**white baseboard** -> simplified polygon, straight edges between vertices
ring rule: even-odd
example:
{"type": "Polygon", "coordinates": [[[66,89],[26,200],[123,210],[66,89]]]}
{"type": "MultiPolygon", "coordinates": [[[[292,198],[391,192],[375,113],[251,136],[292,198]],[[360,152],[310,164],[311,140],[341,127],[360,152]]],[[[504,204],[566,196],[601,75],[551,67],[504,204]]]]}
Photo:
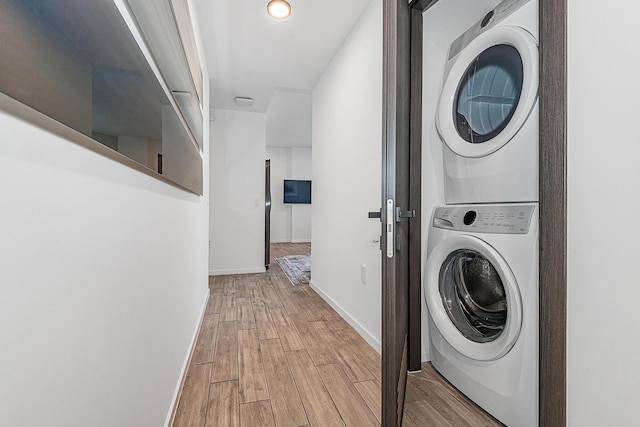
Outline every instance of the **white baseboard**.
{"type": "Polygon", "coordinates": [[[263,267],[252,268],[233,269],[223,270],[209,270],[209,276],[225,275],[242,274],[246,274],[263,273],[267,270],[263,267]]]}
{"type": "Polygon", "coordinates": [[[170,409],[165,422],[165,427],[170,427],[173,423],[182,389],[186,378],[186,373],[190,363],[195,347],[201,326],[206,310],[210,294],[209,288],[207,288],[206,296],[202,307],[199,320],[196,328],[192,336],[190,347],[185,359],[180,375],[180,379],[176,387],[171,403],[170,409]]]}
{"type": "Polygon", "coordinates": [[[311,240],[309,239],[293,239],[292,238],[291,243],[311,243],[311,240]]]}
{"type": "Polygon", "coordinates": [[[328,303],[337,312],[379,353],[381,353],[381,342],[377,339],[365,328],[338,304],[325,293],[312,281],[310,281],[310,287],[328,303]]]}
{"type": "Polygon", "coordinates": [[[289,243],[292,242],[288,239],[273,239],[269,242],[272,243],[289,243]]]}

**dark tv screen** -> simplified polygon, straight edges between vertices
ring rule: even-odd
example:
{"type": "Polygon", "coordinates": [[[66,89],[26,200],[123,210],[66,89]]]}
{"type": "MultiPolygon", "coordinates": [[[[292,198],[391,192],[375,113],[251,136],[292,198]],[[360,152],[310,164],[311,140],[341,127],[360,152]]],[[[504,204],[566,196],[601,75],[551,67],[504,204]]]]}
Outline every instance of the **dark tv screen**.
{"type": "Polygon", "coordinates": [[[284,204],[311,204],[311,181],[307,180],[284,180],[284,204]]]}

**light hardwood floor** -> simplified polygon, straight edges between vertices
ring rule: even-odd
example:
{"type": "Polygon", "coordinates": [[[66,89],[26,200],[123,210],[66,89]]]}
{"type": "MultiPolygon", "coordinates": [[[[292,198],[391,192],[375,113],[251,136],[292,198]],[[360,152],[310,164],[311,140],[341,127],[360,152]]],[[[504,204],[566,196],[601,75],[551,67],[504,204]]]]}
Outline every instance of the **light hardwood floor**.
{"type": "MultiPolygon", "coordinates": [[[[381,367],[379,354],[321,298],[307,285],[293,286],[276,263],[272,262],[270,269],[261,274],[210,277],[210,297],[173,421],[173,427],[194,426],[295,426],[380,426],[381,367]]],[[[406,426],[493,426],[491,419],[447,384],[427,364],[421,374],[410,374],[408,385],[404,420],[406,426]]],[[[272,244],[272,256],[310,254],[310,244],[272,244]]]]}
{"type": "Polygon", "coordinates": [[[421,372],[409,373],[407,383],[403,421],[403,426],[411,427],[420,426],[465,427],[498,427],[503,425],[481,409],[445,380],[433,367],[430,363],[423,363],[421,372]]]}
{"type": "MultiPolygon", "coordinates": [[[[354,426],[380,425],[380,357],[376,351],[307,285],[293,286],[276,263],[272,262],[270,269],[262,274],[210,277],[210,297],[175,416],[174,426],[354,426]]],[[[310,244],[272,244],[272,257],[290,254],[310,254],[310,244]]]]}

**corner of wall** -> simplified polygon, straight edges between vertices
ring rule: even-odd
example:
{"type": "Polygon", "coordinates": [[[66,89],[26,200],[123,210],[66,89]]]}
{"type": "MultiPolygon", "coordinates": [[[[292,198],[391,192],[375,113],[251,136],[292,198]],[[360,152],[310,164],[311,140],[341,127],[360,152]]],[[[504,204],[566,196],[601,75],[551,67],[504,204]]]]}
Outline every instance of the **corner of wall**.
{"type": "Polygon", "coordinates": [[[381,341],[377,338],[365,327],[339,304],[328,295],[312,281],[310,281],[310,287],[317,293],[337,312],[376,350],[381,355],[381,341]]]}

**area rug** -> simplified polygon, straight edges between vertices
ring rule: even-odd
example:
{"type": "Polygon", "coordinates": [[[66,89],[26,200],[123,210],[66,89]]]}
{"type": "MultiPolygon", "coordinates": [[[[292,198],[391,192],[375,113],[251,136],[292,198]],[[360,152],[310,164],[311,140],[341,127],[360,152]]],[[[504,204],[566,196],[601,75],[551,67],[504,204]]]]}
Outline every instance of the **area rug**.
{"type": "Polygon", "coordinates": [[[290,256],[275,257],[275,260],[285,273],[293,285],[295,286],[309,283],[311,270],[311,259],[309,255],[294,255],[290,256]]]}

